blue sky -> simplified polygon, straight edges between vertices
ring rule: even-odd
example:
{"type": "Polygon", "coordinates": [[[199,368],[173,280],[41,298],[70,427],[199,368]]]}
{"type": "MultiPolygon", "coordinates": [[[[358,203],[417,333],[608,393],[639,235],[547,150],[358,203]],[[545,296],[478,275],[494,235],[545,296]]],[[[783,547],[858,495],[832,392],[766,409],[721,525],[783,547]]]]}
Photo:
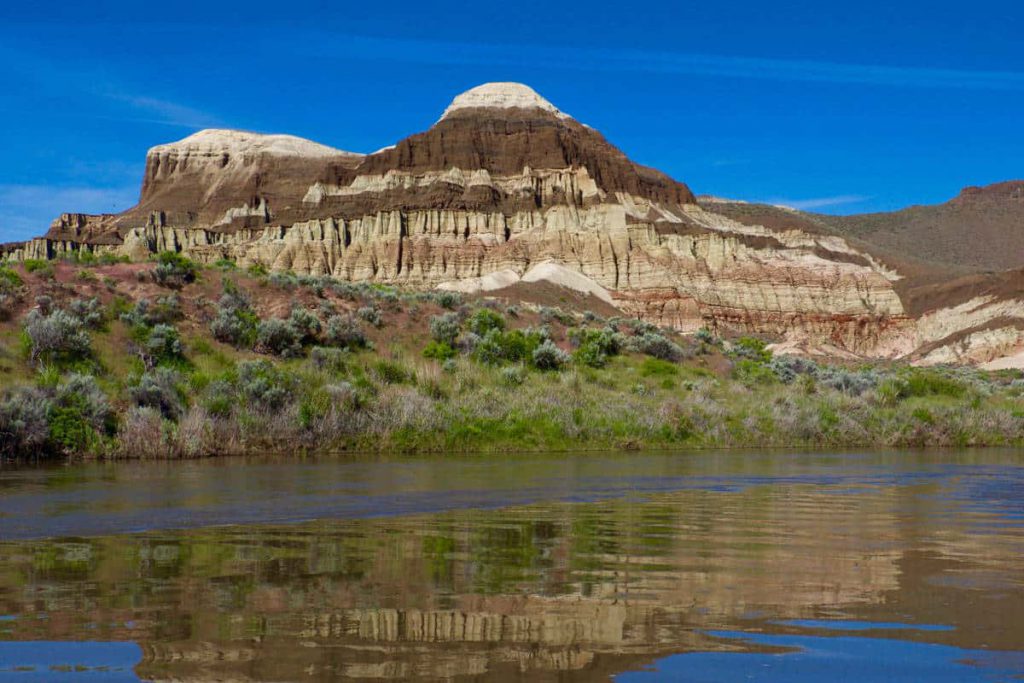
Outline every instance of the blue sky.
{"type": "Polygon", "coordinates": [[[780,203],[831,213],[853,213],[944,201],[962,187],[1024,177],[1024,12],[1017,3],[805,2],[597,3],[511,2],[265,3],[121,3],[100,1],[89,3],[5,3],[0,10],[0,242],[41,234],[60,211],[120,211],[136,201],[147,148],[209,126],[295,134],[347,150],[369,152],[431,126],[454,95],[484,81],[524,81],[569,114],[598,129],[632,158],[665,171],[700,193],[780,203]]]}

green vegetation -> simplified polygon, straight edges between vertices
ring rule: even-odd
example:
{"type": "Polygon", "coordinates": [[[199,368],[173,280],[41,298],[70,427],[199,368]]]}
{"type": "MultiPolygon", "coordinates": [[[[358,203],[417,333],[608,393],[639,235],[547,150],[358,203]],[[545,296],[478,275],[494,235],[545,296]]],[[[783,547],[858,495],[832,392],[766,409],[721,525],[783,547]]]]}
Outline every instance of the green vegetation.
{"type": "Polygon", "coordinates": [[[205,268],[171,252],[142,269],[83,257],[73,264],[46,264],[56,276],[38,279],[43,267],[0,266],[0,295],[9,297],[8,320],[0,320],[0,363],[5,379],[0,394],[0,456],[190,457],[271,450],[495,450],[592,448],[1019,444],[1024,442],[1024,379],[1019,372],[986,373],[964,368],[919,368],[886,364],[851,366],[773,355],[765,340],[749,337],[725,340],[705,329],[686,337],[640,321],[438,292],[420,292],[285,273],[269,275],[220,263],[205,268]]]}

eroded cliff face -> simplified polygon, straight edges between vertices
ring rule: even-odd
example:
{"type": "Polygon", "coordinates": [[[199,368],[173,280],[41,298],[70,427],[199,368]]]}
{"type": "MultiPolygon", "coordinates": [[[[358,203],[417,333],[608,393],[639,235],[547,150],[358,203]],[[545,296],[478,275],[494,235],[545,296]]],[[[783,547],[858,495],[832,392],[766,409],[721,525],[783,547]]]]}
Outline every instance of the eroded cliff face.
{"type": "MultiPolygon", "coordinates": [[[[696,200],[688,187],[655,170],[636,165],[594,130],[573,120],[524,85],[489,84],[460,95],[432,128],[369,156],[355,155],[287,136],[266,136],[209,130],[149,151],[140,205],[117,216],[62,215],[47,235],[12,252],[15,258],[54,258],[79,249],[145,258],[156,252],[173,249],[205,263],[228,258],[242,265],[346,279],[468,291],[496,290],[521,282],[544,280],[593,294],[629,315],[686,332],[706,327],[723,332],[768,334],[790,344],[878,357],[921,356],[928,359],[990,360],[988,351],[971,351],[972,344],[988,349],[993,335],[951,339],[966,326],[983,326],[1019,303],[910,316],[900,294],[902,269],[795,214],[754,221],[696,200]]],[[[1005,331],[999,339],[1000,350],[1015,345],[1005,331]]]]}

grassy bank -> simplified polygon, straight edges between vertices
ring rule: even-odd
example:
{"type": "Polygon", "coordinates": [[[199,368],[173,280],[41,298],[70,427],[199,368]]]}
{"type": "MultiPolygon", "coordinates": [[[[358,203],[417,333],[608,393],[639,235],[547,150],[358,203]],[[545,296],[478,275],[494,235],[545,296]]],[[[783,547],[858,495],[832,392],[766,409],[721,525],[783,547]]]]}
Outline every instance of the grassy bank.
{"type": "Polygon", "coordinates": [[[706,331],[685,337],[637,321],[595,314],[580,297],[549,295],[535,302],[359,285],[323,278],[244,271],[227,262],[204,268],[168,253],[154,263],[29,263],[0,266],[0,456],[9,457],[179,458],[279,450],[486,451],[541,449],[795,446],[930,446],[1017,445],[1024,441],[1024,383],[1019,372],[988,373],[962,368],[922,369],[890,364],[830,365],[792,357],[773,357],[758,338],[721,339],[706,331]]]}

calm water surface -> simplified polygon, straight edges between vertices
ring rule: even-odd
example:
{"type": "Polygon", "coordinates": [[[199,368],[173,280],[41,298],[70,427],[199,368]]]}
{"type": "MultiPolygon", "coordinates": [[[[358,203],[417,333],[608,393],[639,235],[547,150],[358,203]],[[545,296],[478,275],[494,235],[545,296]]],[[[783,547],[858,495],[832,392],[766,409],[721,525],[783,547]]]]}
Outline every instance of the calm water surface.
{"type": "Polygon", "coordinates": [[[298,461],[289,458],[0,469],[0,681],[69,681],[588,680],[651,681],[1024,681],[1024,453],[991,450],[822,454],[754,452],[298,461]]]}

